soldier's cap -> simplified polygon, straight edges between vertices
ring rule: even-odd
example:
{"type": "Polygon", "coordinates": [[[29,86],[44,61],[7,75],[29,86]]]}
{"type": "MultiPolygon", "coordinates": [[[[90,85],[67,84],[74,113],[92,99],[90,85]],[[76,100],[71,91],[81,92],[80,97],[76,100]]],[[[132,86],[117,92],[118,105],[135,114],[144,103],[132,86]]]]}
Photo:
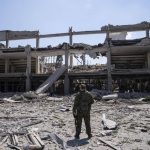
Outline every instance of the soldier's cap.
{"type": "Polygon", "coordinates": [[[81,84],[80,86],[80,90],[86,90],[86,85],[85,84],[81,84]]]}

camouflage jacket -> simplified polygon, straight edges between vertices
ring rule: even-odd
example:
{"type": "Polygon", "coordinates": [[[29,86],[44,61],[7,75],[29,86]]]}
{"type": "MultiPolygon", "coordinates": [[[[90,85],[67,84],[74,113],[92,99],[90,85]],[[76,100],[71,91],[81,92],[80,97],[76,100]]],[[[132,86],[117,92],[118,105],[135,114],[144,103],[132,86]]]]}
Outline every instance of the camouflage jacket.
{"type": "Polygon", "coordinates": [[[81,92],[80,92],[76,95],[73,108],[73,113],[77,113],[75,112],[79,113],[90,112],[91,106],[92,103],[93,105],[94,101],[91,95],[88,91],[83,91],[81,92]]]}

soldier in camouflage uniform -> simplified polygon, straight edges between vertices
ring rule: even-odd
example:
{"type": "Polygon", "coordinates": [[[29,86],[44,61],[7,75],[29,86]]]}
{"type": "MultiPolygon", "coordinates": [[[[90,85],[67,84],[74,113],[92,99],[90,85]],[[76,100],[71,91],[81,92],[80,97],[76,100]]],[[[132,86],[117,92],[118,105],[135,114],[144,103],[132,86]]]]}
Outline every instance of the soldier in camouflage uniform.
{"type": "Polygon", "coordinates": [[[75,123],[76,131],[75,138],[78,139],[79,139],[79,136],[81,132],[82,118],[84,118],[85,125],[86,129],[86,132],[88,136],[88,138],[91,138],[92,136],[91,131],[90,120],[90,116],[91,104],[95,103],[94,102],[94,101],[91,95],[87,90],[86,92],[86,86],[83,84],[81,84],[80,87],[80,92],[76,95],[73,108],[73,115],[75,119],[75,123]]]}

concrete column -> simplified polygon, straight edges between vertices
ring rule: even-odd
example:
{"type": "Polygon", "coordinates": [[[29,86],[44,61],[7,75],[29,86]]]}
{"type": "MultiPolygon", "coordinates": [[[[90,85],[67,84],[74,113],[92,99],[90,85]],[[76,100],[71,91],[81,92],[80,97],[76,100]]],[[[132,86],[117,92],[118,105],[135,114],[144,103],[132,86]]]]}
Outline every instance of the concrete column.
{"type": "Polygon", "coordinates": [[[39,32],[38,30],[38,34],[36,38],[36,48],[39,48],[39,40],[40,40],[39,36],[39,32]]]}
{"type": "Polygon", "coordinates": [[[39,48],[39,37],[37,37],[36,40],[36,48],[39,48]]]}
{"type": "Polygon", "coordinates": [[[70,89],[69,84],[68,70],[68,57],[69,55],[68,46],[66,43],[65,48],[65,64],[66,68],[67,68],[65,72],[64,85],[64,94],[67,95],[69,94],[69,87],[70,89]]]}
{"type": "Polygon", "coordinates": [[[149,70],[150,68],[150,52],[148,52],[147,55],[147,66],[149,70]]]}
{"type": "Polygon", "coordinates": [[[7,57],[5,60],[5,73],[9,73],[9,59],[7,57]]]}
{"type": "Polygon", "coordinates": [[[149,29],[147,29],[146,32],[146,37],[149,38],[149,29]]]}
{"type": "Polygon", "coordinates": [[[86,59],[85,58],[85,52],[83,55],[83,66],[85,66],[86,59]]]}
{"type": "Polygon", "coordinates": [[[9,46],[9,42],[8,37],[9,31],[7,31],[6,34],[6,48],[10,47],[9,46]]]}
{"type": "Polygon", "coordinates": [[[44,69],[43,64],[40,64],[40,73],[43,74],[44,73],[44,69]]]}
{"type": "Polygon", "coordinates": [[[30,91],[31,87],[31,82],[30,78],[31,74],[31,48],[28,44],[25,48],[26,53],[27,57],[27,61],[26,72],[26,91],[30,91]]]}
{"type": "Polygon", "coordinates": [[[107,72],[108,86],[107,87],[109,92],[112,92],[112,82],[111,69],[111,49],[110,45],[111,39],[109,37],[109,31],[107,34],[107,72]]]}
{"type": "Polygon", "coordinates": [[[40,67],[39,56],[37,56],[36,59],[36,74],[39,74],[40,72],[40,67]]]}
{"type": "Polygon", "coordinates": [[[10,47],[9,46],[9,40],[6,40],[6,48],[10,47]]]}
{"type": "MultiPolygon", "coordinates": [[[[73,40],[72,27],[70,27],[69,30],[69,44],[72,45],[73,44],[73,40]]],[[[72,69],[73,65],[73,56],[74,55],[70,54],[70,66],[72,69]]]]}
{"type": "Polygon", "coordinates": [[[70,66],[72,69],[73,65],[73,56],[74,55],[70,54],[70,66]]]}

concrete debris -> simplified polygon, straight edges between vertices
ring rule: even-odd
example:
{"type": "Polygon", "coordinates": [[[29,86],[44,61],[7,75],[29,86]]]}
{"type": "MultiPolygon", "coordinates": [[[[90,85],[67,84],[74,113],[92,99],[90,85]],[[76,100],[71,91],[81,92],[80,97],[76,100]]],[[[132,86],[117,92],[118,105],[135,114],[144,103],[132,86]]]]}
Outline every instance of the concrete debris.
{"type": "Polygon", "coordinates": [[[108,136],[112,135],[113,130],[103,130],[105,131],[101,131],[101,135],[104,136],[108,136]]]}
{"type": "Polygon", "coordinates": [[[34,92],[30,91],[22,94],[25,98],[30,99],[34,99],[38,98],[38,95],[34,92]]]}
{"type": "Polygon", "coordinates": [[[41,150],[41,147],[36,145],[27,145],[29,144],[23,146],[23,150],[41,150]]]}
{"type": "Polygon", "coordinates": [[[99,100],[103,99],[102,98],[102,94],[103,96],[106,91],[99,90],[95,89],[92,89],[90,92],[94,99],[99,100]]]}
{"type": "Polygon", "coordinates": [[[149,38],[145,38],[141,40],[142,41],[136,44],[136,45],[141,46],[150,45],[150,39],[149,38]]]}
{"type": "MultiPolygon", "coordinates": [[[[58,45],[53,47],[50,45],[47,46],[48,49],[65,49],[66,44],[67,45],[69,49],[78,49],[87,50],[92,49],[92,46],[87,44],[81,43],[73,43],[73,45],[71,45],[68,43],[61,43],[63,44],[58,44],[58,45]]],[[[95,45],[98,47],[99,46],[103,46],[99,44],[100,45],[95,45]]]]}
{"type": "Polygon", "coordinates": [[[115,33],[110,33],[109,38],[110,36],[111,40],[125,40],[127,35],[127,32],[119,32],[115,33]]]}
{"type": "Polygon", "coordinates": [[[107,119],[106,120],[106,116],[107,115],[103,114],[102,119],[103,129],[108,130],[113,130],[117,128],[117,123],[111,120],[107,119]]]}
{"type": "Polygon", "coordinates": [[[111,148],[115,150],[121,150],[121,149],[116,147],[109,142],[105,140],[102,139],[102,138],[98,138],[100,139],[98,140],[102,142],[111,148]]]}
{"type": "Polygon", "coordinates": [[[17,146],[18,146],[18,139],[17,135],[13,134],[8,135],[10,136],[10,140],[12,145],[17,146]]]}
{"type": "Polygon", "coordinates": [[[35,94],[35,92],[30,91],[25,93],[24,93],[20,95],[15,94],[15,95],[11,97],[5,98],[2,99],[3,102],[17,103],[21,103],[19,102],[30,100],[39,98],[47,96],[45,95],[39,95],[35,94]]]}
{"type": "Polygon", "coordinates": [[[6,47],[4,44],[0,43],[0,49],[2,49],[6,47]]]}
{"type": "Polygon", "coordinates": [[[33,145],[37,146],[38,149],[41,150],[43,149],[45,145],[44,146],[43,140],[42,142],[39,136],[39,135],[34,132],[29,132],[27,135],[28,139],[30,140],[33,145]]]}
{"type": "Polygon", "coordinates": [[[102,99],[103,100],[108,100],[117,99],[118,98],[118,94],[114,93],[116,94],[107,95],[103,96],[102,99]]]}
{"type": "Polygon", "coordinates": [[[142,101],[146,98],[141,98],[137,101],[142,101]]]}
{"type": "Polygon", "coordinates": [[[12,149],[21,150],[21,148],[19,148],[19,147],[12,144],[7,143],[9,144],[6,145],[12,149]]]}
{"type": "Polygon", "coordinates": [[[98,58],[98,56],[96,52],[94,53],[89,50],[85,50],[87,51],[85,53],[89,55],[90,57],[94,59],[98,58]]]}
{"type": "Polygon", "coordinates": [[[150,145],[150,141],[147,141],[147,144],[150,145]]]}
{"type": "Polygon", "coordinates": [[[76,48],[74,49],[78,49],[91,50],[92,48],[92,46],[88,45],[89,44],[79,43],[75,43],[70,47],[76,48]]]}
{"type": "Polygon", "coordinates": [[[23,100],[24,96],[23,98],[23,95],[19,95],[16,94],[10,98],[15,101],[19,101],[23,100]]]}
{"type": "Polygon", "coordinates": [[[86,72],[84,73],[89,72],[94,72],[105,71],[107,69],[106,66],[107,65],[95,65],[87,66],[89,65],[82,66],[84,65],[77,65],[79,66],[75,66],[70,70],[70,74],[71,72],[76,73],[82,73],[86,72]]]}
{"type": "Polygon", "coordinates": [[[148,96],[144,98],[139,100],[140,102],[140,100],[145,102],[149,102],[150,104],[150,96],[148,96]]]}
{"type": "Polygon", "coordinates": [[[134,108],[133,104],[132,106],[128,106],[128,108],[133,109],[134,108]]]}
{"type": "Polygon", "coordinates": [[[41,84],[35,92],[38,94],[46,92],[47,89],[48,91],[48,88],[52,86],[52,85],[65,71],[67,69],[65,65],[62,66],[56,70],[53,74],[48,77],[45,82],[41,84]]]}
{"type": "MultiPolygon", "coordinates": [[[[80,140],[74,139],[75,130],[74,125],[74,120],[72,115],[72,111],[67,111],[67,109],[72,110],[74,95],[70,96],[58,97],[49,97],[48,94],[42,94],[40,95],[36,94],[36,98],[31,99],[30,95],[28,99],[24,97],[27,100],[21,100],[19,96],[23,96],[24,93],[17,93],[14,95],[9,95],[7,96],[18,100],[22,103],[1,103],[0,122],[0,142],[2,149],[8,149],[13,148],[18,149],[31,150],[36,149],[36,150],[40,149],[44,146],[43,150],[52,149],[64,149],[68,150],[83,149],[107,149],[111,147],[111,149],[137,149],[135,148],[144,149],[149,149],[149,145],[144,143],[147,143],[149,136],[149,132],[150,130],[149,125],[150,111],[148,103],[141,101],[142,102],[137,101],[140,99],[121,99],[119,96],[116,100],[121,103],[109,103],[109,101],[101,100],[94,103],[91,110],[91,125],[92,133],[93,137],[89,140],[86,139],[87,135],[83,132],[80,137],[80,140]],[[14,139],[14,135],[16,135],[18,139],[17,142],[12,142],[14,139]],[[107,116],[100,117],[99,118],[100,114],[107,114],[107,116]],[[30,133],[32,141],[26,136],[30,133]],[[10,134],[13,135],[12,140],[11,139],[10,134]],[[33,135],[36,134],[37,136],[33,135]]],[[[109,94],[104,91],[99,91],[95,89],[93,91],[98,93],[97,97],[107,96],[109,94]]],[[[85,127],[83,126],[82,130],[85,130],[85,127]]],[[[0,99],[3,99],[2,94],[0,99]]]]}
{"type": "Polygon", "coordinates": [[[67,143],[60,138],[57,134],[53,133],[49,133],[49,138],[58,145],[59,145],[59,148],[65,150],[80,150],[78,148],[74,148],[67,145],[67,143]]]}
{"type": "Polygon", "coordinates": [[[145,21],[137,24],[127,25],[113,25],[109,24],[108,26],[102,26],[101,29],[103,31],[108,31],[108,27],[110,31],[119,31],[120,29],[123,30],[128,31],[126,30],[134,28],[134,30],[137,29],[143,28],[147,26],[150,26],[150,23],[145,21]]]}
{"type": "Polygon", "coordinates": [[[71,110],[67,107],[62,105],[60,107],[60,111],[65,112],[65,111],[69,111],[71,110]]]}
{"type": "Polygon", "coordinates": [[[46,100],[51,101],[61,102],[63,99],[64,98],[58,97],[47,97],[46,100]]]}
{"type": "Polygon", "coordinates": [[[14,103],[19,102],[21,101],[16,101],[11,99],[11,97],[9,98],[5,98],[1,99],[5,102],[7,102],[14,103]]]}

